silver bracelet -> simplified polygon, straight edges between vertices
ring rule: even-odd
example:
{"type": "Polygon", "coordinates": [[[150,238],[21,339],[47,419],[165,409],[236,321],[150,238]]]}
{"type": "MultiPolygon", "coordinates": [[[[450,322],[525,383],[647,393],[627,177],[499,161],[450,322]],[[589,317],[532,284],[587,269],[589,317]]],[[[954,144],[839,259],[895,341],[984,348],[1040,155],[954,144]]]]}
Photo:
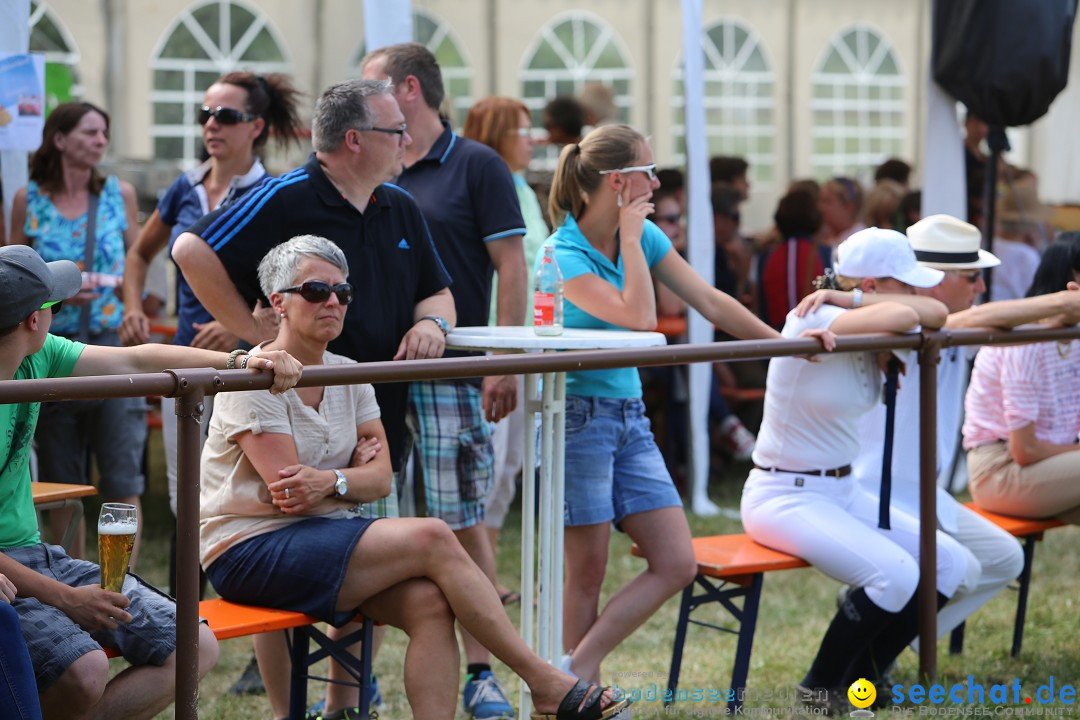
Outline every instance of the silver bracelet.
{"type": "Polygon", "coordinates": [[[240,357],[239,369],[246,369],[249,361],[252,356],[249,354],[245,354],[240,357]]]}
{"type": "Polygon", "coordinates": [[[859,308],[862,304],[863,296],[863,292],[860,288],[856,288],[852,290],[852,309],[859,308]]]}

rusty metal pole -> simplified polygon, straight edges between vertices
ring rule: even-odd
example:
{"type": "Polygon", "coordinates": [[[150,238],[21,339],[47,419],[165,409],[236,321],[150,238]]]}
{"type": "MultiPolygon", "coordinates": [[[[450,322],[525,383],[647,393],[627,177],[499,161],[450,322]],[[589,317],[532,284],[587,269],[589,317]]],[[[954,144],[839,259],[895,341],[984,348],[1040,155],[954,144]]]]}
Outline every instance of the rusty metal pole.
{"type": "Polygon", "coordinates": [[[176,636],[177,650],[175,720],[197,720],[199,679],[198,668],[199,646],[199,554],[198,531],[199,507],[200,423],[204,407],[205,389],[200,385],[188,380],[195,380],[176,373],[178,380],[178,394],[175,404],[177,419],[177,544],[176,573],[177,579],[176,636]]]}
{"type": "Polygon", "coordinates": [[[923,342],[919,350],[920,415],[920,582],[918,587],[920,676],[925,682],[933,682],[936,676],[937,602],[937,564],[936,541],[937,520],[936,505],[937,471],[937,408],[937,367],[940,360],[940,340],[924,333],[923,342]]]}

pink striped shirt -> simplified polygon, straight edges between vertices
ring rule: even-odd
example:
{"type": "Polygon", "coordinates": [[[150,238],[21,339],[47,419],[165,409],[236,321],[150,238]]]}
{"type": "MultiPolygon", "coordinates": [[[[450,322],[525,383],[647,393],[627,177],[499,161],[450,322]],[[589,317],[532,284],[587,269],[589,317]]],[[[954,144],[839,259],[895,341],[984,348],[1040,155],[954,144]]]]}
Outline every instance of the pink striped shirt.
{"type": "Polygon", "coordinates": [[[977,355],[965,401],[965,418],[963,426],[964,448],[968,449],[1007,439],[1010,432],[1034,423],[1036,438],[1057,444],[1075,443],[1080,432],[1080,342],[1072,341],[1066,345],[1053,342],[1011,346],[986,346],[977,355]]]}

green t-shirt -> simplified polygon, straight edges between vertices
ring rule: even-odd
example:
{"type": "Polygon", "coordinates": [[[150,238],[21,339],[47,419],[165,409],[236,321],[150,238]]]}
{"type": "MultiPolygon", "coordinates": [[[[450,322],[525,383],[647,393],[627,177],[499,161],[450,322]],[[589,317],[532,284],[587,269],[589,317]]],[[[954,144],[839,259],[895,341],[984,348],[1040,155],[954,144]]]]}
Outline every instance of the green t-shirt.
{"type": "MultiPolygon", "coordinates": [[[[3,431],[3,437],[0,441],[0,548],[21,547],[40,543],[40,536],[33,502],[29,468],[29,457],[41,403],[19,403],[15,404],[0,404],[0,427],[3,431]]],[[[85,345],[52,335],[48,335],[42,349],[22,361],[13,379],[57,378],[70,376],[85,345]]]]}

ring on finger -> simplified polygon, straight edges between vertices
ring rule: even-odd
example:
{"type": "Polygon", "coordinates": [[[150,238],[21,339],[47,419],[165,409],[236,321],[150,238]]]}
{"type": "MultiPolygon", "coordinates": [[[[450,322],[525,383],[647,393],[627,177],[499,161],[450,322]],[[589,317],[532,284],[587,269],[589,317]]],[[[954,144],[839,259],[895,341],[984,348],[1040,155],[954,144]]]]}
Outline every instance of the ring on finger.
{"type": "Polygon", "coordinates": [[[285,495],[286,499],[292,498],[291,497],[291,488],[286,488],[285,491],[285,495]]]}

